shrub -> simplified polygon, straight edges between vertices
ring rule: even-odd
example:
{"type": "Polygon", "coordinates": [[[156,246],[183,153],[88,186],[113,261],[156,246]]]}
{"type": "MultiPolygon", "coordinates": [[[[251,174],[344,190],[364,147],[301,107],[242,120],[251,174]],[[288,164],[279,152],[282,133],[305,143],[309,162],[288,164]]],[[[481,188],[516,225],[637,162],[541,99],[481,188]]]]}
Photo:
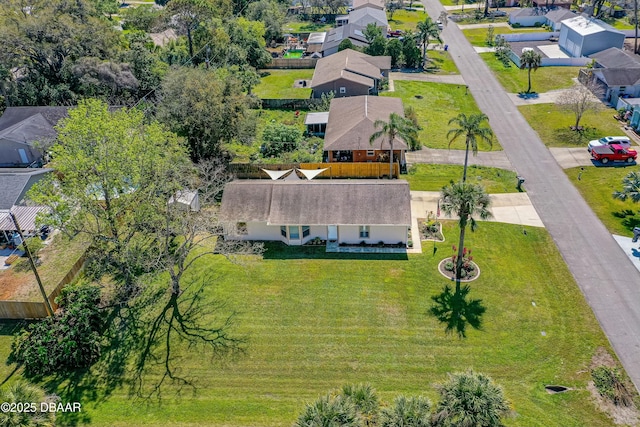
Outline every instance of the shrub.
{"type": "Polygon", "coordinates": [[[591,373],[594,383],[600,395],[608,399],[618,406],[631,406],[633,402],[632,396],[625,386],[617,369],[612,368],[605,366],[601,366],[591,370],[591,373]]]}
{"type": "Polygon", "coordinates": [[[521,26],[521,24],[519,23],[513,23],[511,26],[514,28],[520,28],[521,26]]]}
{"type": "Polygon", "coordinates": [[[71,372],[79,368],[85,368],[91,366],[100,357],[102,321],[99,308],[100,300],[100,290],[97,286],[82,284],[76,284],[63,289],[57,301],[61,308],[54,316],[32,324],[14,339],[8,361],[12,363],[17,363],[23,366],[25,377],[37,377],[54,374],[63,374],[71,372]]]}
{"type": "Polygon", "coordinates": [[[451,261],[447,261],[444,266],[445,270],[449,271],[453,271],[454,269],[454,263],[451,261]]]}
{"type": "Polygon", "coordinates": [[[298,127],[285,125],[280,123],[271,123],[264,129],[262,138],[264,143],[263,146],[262,153],[264,157],[276,157],[286,152],[291,152],[297,149],[300,141],[302,140],[302,132],[298,127]]]}

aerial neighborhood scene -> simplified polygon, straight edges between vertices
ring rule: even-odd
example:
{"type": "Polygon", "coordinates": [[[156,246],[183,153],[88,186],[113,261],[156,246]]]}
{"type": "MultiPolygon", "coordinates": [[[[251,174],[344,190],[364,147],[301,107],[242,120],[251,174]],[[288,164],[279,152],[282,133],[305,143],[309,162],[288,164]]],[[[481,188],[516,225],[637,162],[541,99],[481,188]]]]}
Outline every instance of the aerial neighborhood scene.
{"type": "Polygon", "coordinates": [[[617,0],[267,0],[2,0],[0,11],[0,362],[0,427],[90,426],[359,427],[575,427],[640,426],[640,55],[637,1],[617,0]]]}

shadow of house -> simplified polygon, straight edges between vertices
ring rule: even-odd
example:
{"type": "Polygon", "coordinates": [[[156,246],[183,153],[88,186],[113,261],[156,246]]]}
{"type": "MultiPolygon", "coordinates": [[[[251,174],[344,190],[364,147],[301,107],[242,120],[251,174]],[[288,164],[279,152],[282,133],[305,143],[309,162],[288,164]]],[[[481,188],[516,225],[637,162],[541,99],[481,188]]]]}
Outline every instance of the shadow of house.
{"type": "Polygon", "coordinates": [[[0,167],[28,167],[41,166],[45,151],[53,142],[56,136],[55,126],[59,120],[67,116],[68,107],[8,107],[0,119],[0,167]]]}

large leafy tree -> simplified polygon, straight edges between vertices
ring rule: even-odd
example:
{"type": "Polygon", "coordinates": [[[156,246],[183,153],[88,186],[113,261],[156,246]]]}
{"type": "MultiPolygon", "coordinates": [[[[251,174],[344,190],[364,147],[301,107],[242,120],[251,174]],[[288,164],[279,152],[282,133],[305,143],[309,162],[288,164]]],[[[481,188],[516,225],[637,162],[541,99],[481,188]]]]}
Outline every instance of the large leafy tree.
{"type": "Polygon", "coordinates": [[[284,25],[286,13],[286,8],[283,3],[273,0],[260,0],[250,4],[247,9],[246,16],[253,21],[258,21],[264,23],[265,27],[265,32],[264,37],[266,42],[276,41],[282,38],[282,29],[284,25]]]}
{"type": "Polygon", "coordinates": [[[427,59],[426,52],[430,39],[435,39],[441,42],[440,34],[439,29],[437,25],[431,18],[427,16],[423,21],[418,22],[417,26],[418,36],[422,46],[422,55],[423,67],[426,63],[427,59]]]}
{"type": "Polygon", "coordinates": [[[622,189],[614,192],[613,195],[614,198],[623,201],[630,200],[636,203],[640,203],[640,172],[631,172],[622,180],[623,187],[622,189]]]}
{"type": "Polygon", "coordinates": [[[410,31],[406,33],[402,42],[404,63],[407,68],[415,68],[419,66],[421,56],[421,52],[416,43],[416,35],[410,31]]]}
{"type": "Polygon", "coordinates": [[[541,54],[533,50],[525,50],[520,58],[520,69],[528,69],[528,87],[525,93],[531,93],[531,71],[537,70],[541,65],[541,54]]]}
{"type": "Polygon", "coordinates": [[[8,69],[16,69],[21,70],[11,80],[8,85],[7,95],[11,105],[66,105],[75,104],[78,98],[84,96],[80,88],[74,87],[76,78],[71,71],[78,60],[88,57],[94,58],[98,61],[114,61],[118,51],[120,38],[106,18],[93,7],[91,3],[84,0],[70,2],[62,0],[5,1],[0,9],[0,44],[4,45],[0,52],[0,62],[8,69]]]}
{"type": "Polygon", "coordinates": [[[465,182],[456,182],[448,185],[442,189],[441,194],[442,201],[441,208],[445,215],[450,216],[455,215],[459,218],[458,223],[460,230],[458,249],[458,254],[456,260],[456,293],[460,293],[460,284],[463,262],[465,234],[467,227],[470,227],[471,231],[475,231],[477,228],[476,216],[483,220],[489,219],[492,215],[489,209],[492,201],[481,185],[467,183],[465,182]]]}
{"type": "Polygon", "coordinates": [[[469,149],[476,156],[478,149],[478,141],[482,141],[487,143],[491,148],[493,134],[492,130],[488,127],[482,125],[488,121],[488,117],[482,113],[478,114],[467,115],[462,112],[455,117],[449,120],[449,125],[454,124],[458,127],[450,129],[447,133],[447,137],[449,140],[449,146],[461,137],[465,137],[465,158],[463,172],[463,182],[466,181],[469,149]]]}
{"type": "Polygon", "coordinates": [[[40,204],[50,207],[51,211],[46,221],[70,235],[85,233],[93,238],[94,257],[101,260],[99,264],[110,267],[112,272],[130,286],[145,259],[145,250],[153,247],[156,243],[146,232],[156,226],[157,214],[175,192],[181,188],[180,175],[175,172],[189,161],[186,150],[179,138],[156,122],[146,123],[141,111],[122,109],[111,111],[105,103],[95,100],[87,100],[79,103],[77,108],[70,110],[69,117],[59,122],[57,141],[51,150],[53,159],[52,165],[58,173],[47,180],[42,181],[31,190],[30,197],[40,204]]]}
{"type": "Polygon", "coordinates": [[[201,69],[177,69],[170,72],[163,83],[161,95],[162,101],[158,107],[158,118],[175,132],[186,139],[189,146],[191,158],[195,161],[220,157],[222,153],[222,144],[240,136],[242,131],[253,124],[248,110],[253,104],[254,100],[242,91],[242,82],[235,73],[224,69],[211,70],[201,69]]]}
{"type": "Polygon", "coordinates": [[[389,179],[392,179],[393,175],[393,165],[394,161],[393,150],[394,143],[397,137],[406,141],[416,137],[417,131],[414,124],[411,120],[407,119],[396,113],[391,113],[387,122],[379,119],[374,122],[374,128],[377,129],[370,137],[368,141],[372,144],[381,138],[389,144],[389,162],[390,168],[389,175],[389,179]]]}
{"type": "Polygon", "coordinates": [[[440,402],[436,408],[435,425],[443,427],[459,427],[463,426],[476,427],[498,427],[502,426],[501,418],[509,413],[509,406],[501,388],[497,385],[485,374],[470,372],[451,374],[448,381],[440,386],[440,402]]]}

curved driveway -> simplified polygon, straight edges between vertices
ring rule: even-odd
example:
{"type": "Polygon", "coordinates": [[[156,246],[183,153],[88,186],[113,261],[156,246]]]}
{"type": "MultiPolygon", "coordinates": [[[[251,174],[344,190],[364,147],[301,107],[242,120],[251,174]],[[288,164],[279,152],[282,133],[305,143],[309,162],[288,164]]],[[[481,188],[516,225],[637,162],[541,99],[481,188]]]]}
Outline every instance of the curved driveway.
{"type": "MultiPolygon", "coordinates": [[[[456,25],[451,23],[443,30],[443,36],[456,63],[479,107],[490,118],[491,126],[506,154],[518,173],[526,179],[525,187],[528,195],[562,255],[627,372],[638,389],[640,385],[640,273],[628,259],[626,255],[570,182],[551,154],[517,109],[512,101],[456,25]]],[[[438,0],[424,0],[425,7],[430,16],[438,16],[444,9],[438,0]]]]}

